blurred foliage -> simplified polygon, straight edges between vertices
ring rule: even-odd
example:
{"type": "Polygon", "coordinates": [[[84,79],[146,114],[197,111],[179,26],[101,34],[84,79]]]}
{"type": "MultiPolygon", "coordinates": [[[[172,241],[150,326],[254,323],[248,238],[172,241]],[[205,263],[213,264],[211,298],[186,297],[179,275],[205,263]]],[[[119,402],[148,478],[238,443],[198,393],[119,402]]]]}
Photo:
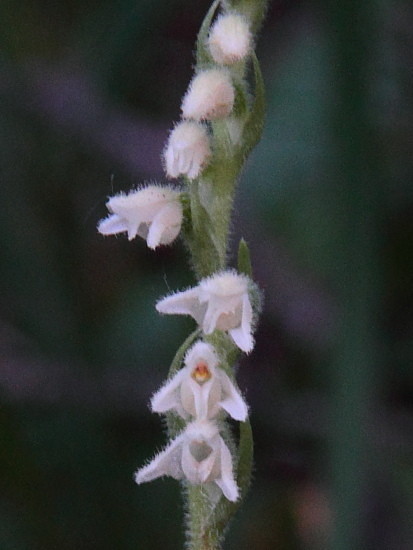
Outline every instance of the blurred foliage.
{"type": "MultiPolygon", "coordinates": [[[[167,479],[138,487],[132,481],[133,471],[163,445],[162,422],[149,413],[147,402],[166,374],[175,350],[192,328],[191,320],[159,317],[153,308],[156,300],[171,289],[185,288],[194,281],[180,244],[153,253],[141,242],[101,238],[94,228],[105,213],[105,196],[161,175],[160,155],[167,131],[179,116],[180,99],[190,78],[194,41],[209,2],[105,0],[93,1],[3,0],[0,5],[0,269],[2,288],[0,295],[0,549],[5,550],[182,548],[182,506],[177,482],[167,479]]],[[[234,225],[234,257],[241,232],[249,244],[255,276],[265,292],[266,304],[253,355],[243,360],[238,376],[251,407],[256,446],[256,478],[247,501],[232,524],[226,548],[282,549],[326,549],[334,518],[343,507],[337,487],[344,483],[351,499],[357,497],[360,526],[347,526],[361,549],[406,550],[412,545],[413,481],[412,441],[413,349],[413,185],[413,112],[411,64],[413,45],[413,10],[408,0],[374,1],[369,22],[368,55],[354,47],[354,66],[364,74],[366,85],[360,124],[369,126],[369,143],[363,142],[363,156],[369,163],[371,205],[363,203],[367,217],[374,216],[374,248],[369,252],[376,282],[368,304],[357,286],[348,304],[368,307],[367,340],[374,342],[364,377],[358,378],[358,355],[345,364],[343,385],[355,380],[350,394],[339,397],[337,351],[347,336],[341,332],[343,275],[349,253],[365,253],[363,236],[349,221],[342,202],[354,200],[356,221],[360,218],[358,189],[340,187],[350,162],[341,160],[332,115],[346,116],[336,85],[329,3],[273,0],[257,49],[267,87],[268,107],[264,137],[248,163],[241,182],[234,225]],[[361,436],[369,445],[356,475],[361,484],[353,494],[350,477],[337,481],[336,461],[351,459],[339,446],[345,436],[356,442],[361,436]],[[347,422],[343,411],[348,403],[363,420],[363,427],[347,422]],[[331,416],[342,414],[341,432],[335,434],[331,416]]],[[[355,549],[350,542],[342,541],[340,548],[355,549]]]]}

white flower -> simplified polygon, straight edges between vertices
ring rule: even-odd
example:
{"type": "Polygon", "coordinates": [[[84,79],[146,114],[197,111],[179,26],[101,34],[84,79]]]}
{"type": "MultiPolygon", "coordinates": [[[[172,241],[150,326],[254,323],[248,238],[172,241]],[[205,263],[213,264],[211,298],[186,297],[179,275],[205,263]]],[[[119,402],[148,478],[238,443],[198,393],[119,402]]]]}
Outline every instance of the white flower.
{"type": "Polygon", "coordinates": [[[185,479],[192,484],[204,484],[214,482],[229,501],[236,501],[240,493],[234,479],[231,453],[219,433],[218,428],[214,423],[206,421],[197,421],[187,425],[186,429],[171,442],[164,450],[154,457],[150,463],[138,470],[135,474],[135,481],[139,484],[167,475],[179,480],[185,479]]]}
{"type": "Polygon", "coordinates": [[[225,271],[200,281],[198,286],[185,291],[170,295],[162,299],[155,305],[158,312],[168,314],[187,314],[192,316],[202,328],[205,334],[210,334],[216,329],[228,332],[238,347],[247,353],[251,351],[253,347],[252,327],[253,313],[248,291],[249,278],[244,275],[239,274],[234,271],[225,271]]]}
{"type": "Polygon", "coordinates": [[[183,99],[182,106],[182,112],[184,118],[194,119],[198,121],[222,118],[228,116],[231,112],[234,104],[235,94],[231,79],[226,70],[218,69],[210,69],[201,72],[192,79],[189,89],[183,99]]]}
{"type": "Polygon", "coordinates": [[[227,15],[222,15],[217,19],[212,28],[208,39],[208,43],[211,54],[216,63],[227,65],[232,64],[245,58],[249,52],[251,47],[252,37],[247,20],[242,16],[238,14],[229,14],[227,15]]]}
{"type": "Polygon", "coordinates": [[[200,419],[213,419],[223,408],[234,420],[245,421],[248,413],[247,406],[241,395],[225,372],[218,366],[219,360],[212,345],[202,342],[198,342],[188,350],[184,360],[185,366],[157,392],[153,396],[151,400],[152,412],[163,413],[173,409],[186,420],[191,416],[200,419]]]}
{"type": "Polygon", "coordinates": [[[207,162],[211,154],[208,135],[206,129],[201,125],[195,122],[183,121],[176,126],[169,136],[169,140],[166,148],[164,152],[164,157],[167,176],[175,178],[182,174],[187,175],[189,179],[193,179],[197,177],[207,162]]]}
{"type": "Polygon", "coordinates": [[[121,193],[110,198],[107,203],[107,207],[111,215],[99,222],[98,230],[101,234],[106,235],[127,232],[130,241],[137,235],[146,239],[149,247],[154,249],[161,244],[169,244],[176,238],[180,231],[183,216],[182,207],[179,198],[180,192],[166,186],[150,185],[126,194],[121,193]]]}

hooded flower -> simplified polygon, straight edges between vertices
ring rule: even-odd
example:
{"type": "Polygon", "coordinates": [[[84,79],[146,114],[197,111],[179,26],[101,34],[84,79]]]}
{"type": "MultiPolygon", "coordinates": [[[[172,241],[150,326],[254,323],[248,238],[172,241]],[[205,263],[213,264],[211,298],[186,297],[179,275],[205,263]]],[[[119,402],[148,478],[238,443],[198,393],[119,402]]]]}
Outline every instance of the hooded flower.
{"type": "Polygon", "coordinates": [[[158,391],[152,396],[151,405],[153,412],[163,413],[174,409],[182,418],[187,419],[191,416],[198,419],[213,419],[223,408],[234,420],[245,421],[248,413],[247,406],[241,395],[225,372],[218,366],[219,360],[212,345],[199,341],[188,350],[184,360],[185,366],[158,391]]]}
{"type": "Polygon", "coordinates": [[[191,315],[202,328],[205,334],[210,334],[215,330],[227,331],[237,346],[246,353],[252,350],[254,343],[252,335],[252,329],[253,313],[248,291],[249,280],[247,276],[239,274],[234,271],[224,271],[201,280],[198,286],[185,291],[173,294],[162,299],[155,305],[158,312],[168,314],[184,314],[191,315]]]}
{"type": "Polygon", "coordinates": [[[108,235],[127,232],[130,241],[138,235],[147,240],[148,247],[154,249],[161,244],[170,244],[179,234],[183,217],[182,206],[179,199],[180,192],[166,186],[150,185],[146,187],[138,189],[126,194],[121,193],[110,198],[107,203],[107,207],[111,215],[99,222],[98,231],[104,235],[108,235]]]}
{"type": "Polygon", "coordinates": [[[198,177],[209,158],[211,153],[208,134],[204,126],[195,122],[187,121],[183,121],[177,125],[171,133],[164,153],[165,168],[168,176],[174,178],[178,177],[181,173],[191,179],[198,177]]]}
{"type": "Polygon", "coordinates": [[[238,499],[239,491],[234,479],[231,453],[219,433],[218,428],[214,423],[206,421],[196,421],[187,425],[186,429],[171,442],[164,450],[154,457],[150,463],[138,470],[135,474],[135,482],[139,484],[167,475],[179,480],[185,479],[192,484],[204,484],[213,482],[219,487],[226,498],[233,502],[238,499]]]}

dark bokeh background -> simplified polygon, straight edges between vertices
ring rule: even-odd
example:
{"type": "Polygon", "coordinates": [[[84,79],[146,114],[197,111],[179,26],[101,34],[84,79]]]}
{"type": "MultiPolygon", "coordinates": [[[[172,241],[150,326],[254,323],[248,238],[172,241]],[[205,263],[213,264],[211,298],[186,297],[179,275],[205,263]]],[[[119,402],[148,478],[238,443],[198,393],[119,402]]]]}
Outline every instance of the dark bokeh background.
{"type": "MultiPolygon", "coordinates": [[[[192,328],[191,320],[157,316],[153,303],[170,289],[180,289],[194,282],[181,243],[152,253],[143,242],[98,236],[95,223],[104,215],[106,196],[144,181],[163,180],[160,156],[168,131],[179,117],[180,100],[191,77],[194,39],[209,2],[176,0],[1,0],[0,11],[0,550],[173,550],[182,547],[182,505],[177,482],[167,479],[136,487],[131,473],[165,443],[161,420],[148,411],[149,398],[165,376],[176,348],[192,328]]],[[[254,352],[240,363],[239,382],[250,404],[256,443],[255,480],[244,506],[232,524],[226,548],[265,550],[357,550],[408,550],[413,542],[413,373],[412,249],[413,231],[413,108],[412,83],[413,9],[409,0],[371,0],[365,13],[355,2],[344,3],[273,0],[258,47],[268,94],[268,115],[263,139],[249,161],[241,179],[233,228],[233,244],[242,234],[250,244],[256,277],[265,293],[265,307],[254,352]]]]}

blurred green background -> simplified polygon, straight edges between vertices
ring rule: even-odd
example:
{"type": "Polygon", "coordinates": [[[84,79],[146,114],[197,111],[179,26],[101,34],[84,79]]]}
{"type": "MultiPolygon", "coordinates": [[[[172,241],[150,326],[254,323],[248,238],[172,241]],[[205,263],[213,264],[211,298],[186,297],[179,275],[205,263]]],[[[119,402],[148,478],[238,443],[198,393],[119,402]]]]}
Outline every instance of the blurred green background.
{"type": "MultiPolygon", "coordinates": [[[[105,214],[106,196],[146,181],[164,181],[160,157],[167,133],[179,116],[180,100],[191,77],[194,40],[209,1],[155,0],[1,0],[0,9],[0,550],[171,550],[182,548],[182,505],[178,482],[168,479],[137,487],[132,480],[133,471],[165,444],[161,418],[149,413],[148,401],[165,376],[175,350],[192,328],[190,319],[158,316],[153,305],[160,296],[193,283],[181,242],[153,253],[140,241],[101,237],[95,225],[105,214]]],[[[254,352],[240,362],[239,383],[250,404],[256,444],[254,483],[243,507],[234,520],[226,542],[226,549],[281,550],[409,550],[413,544],[413,307],[413,97],[412,93],[413,7],[408,0],[354,2],[273,0],[257,47],[267,88],[268,112],[264,137],[248,162],[240,184],[233,227],[233,248],[243,235],[251,247],[256,279],[265,292],[265,307],[254,352]]]]}

